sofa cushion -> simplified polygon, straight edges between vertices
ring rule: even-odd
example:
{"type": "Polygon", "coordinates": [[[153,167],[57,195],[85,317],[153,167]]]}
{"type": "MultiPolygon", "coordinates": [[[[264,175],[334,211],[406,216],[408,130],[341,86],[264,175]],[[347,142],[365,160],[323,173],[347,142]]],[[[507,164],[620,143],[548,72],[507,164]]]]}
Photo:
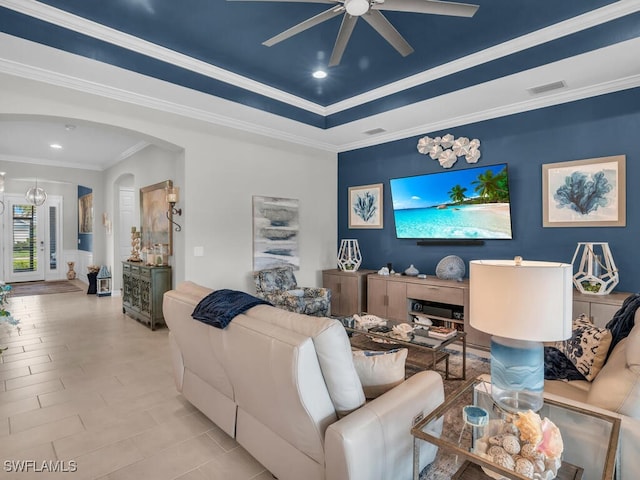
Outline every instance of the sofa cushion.
{"type": "Polygon", "coordinates": [[[628,341],[626,357],[627,364],[631,371],[640,376],[640,322],[637,321],[640,319],[640,308],[635,315],[635,325],[628,336],[628,341]]]}
{"type": "MultiPolygon", "coordinates": [[[[629,368],[627,364],[627,353],[629,349],[629,336],[619,342],[611,353],[605,365],[592,384],[588,397],[588,403],[593,405],[636,418],[640,417],[640,376],[629,368]]],[[[635,331],[636,335],[640,335],[640,331],[635,331]]]]}
{"type": "Polygon", "coordinates": [[[328,391],[338,415],[343,416],[365,404],[365,397],[362,386],[354,366],[349,339],[343,326],[338,320],[319,317],[312,317],[264,305],[259,305],[245,312],[246,316],[264,322],[268,322],[309,337],[312,339],[325,382],[328,391]]]}
{"type": "Polygon", "coordinates": [[[366,398],[371,399],[376,398],[392,388],[403,382],[405,377],[405,364],[408,352],[407,348],[384,351],[371,351],[357,350],[353,352],[354,365],[361,382],[366,398]]]}
{"type": "Polygon", "coordinates": [[[608,329],[598,327],[589,321],[586,316],[582,315],[573,321],[573,332],[571,338],[562,342],[556,342],[555,347],[564,354],[575,366],[578,371],[584,376],[586,380],[591,381],[597,376],[604,364],[612,338],[611,333],[608,329]]]}

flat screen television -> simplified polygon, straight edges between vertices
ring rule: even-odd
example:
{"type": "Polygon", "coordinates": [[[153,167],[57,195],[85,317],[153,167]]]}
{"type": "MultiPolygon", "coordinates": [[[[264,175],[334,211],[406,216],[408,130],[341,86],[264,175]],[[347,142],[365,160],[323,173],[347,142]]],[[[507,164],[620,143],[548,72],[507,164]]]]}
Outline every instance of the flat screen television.
{"type": "Polygon", "coordinates": [[[472,168],[391,179],[390,182],[396,233],[397,237],[403,239],[464,240],[511,239],[512,235],[507,163],[472,168]]]}

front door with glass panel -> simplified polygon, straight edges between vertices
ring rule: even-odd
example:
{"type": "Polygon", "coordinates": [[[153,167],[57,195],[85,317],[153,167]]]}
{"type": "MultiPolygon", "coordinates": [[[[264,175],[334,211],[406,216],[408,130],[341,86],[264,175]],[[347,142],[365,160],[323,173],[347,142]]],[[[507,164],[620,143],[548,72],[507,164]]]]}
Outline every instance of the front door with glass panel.
{"type": "Polygon", "coordinates": [[[5,195],[5,227],[4,258],[5,282],[15,282],[58,279],[60,275],[59,254],[58,249],[61,244],[60,219],[60,213],[61,199],[51,195],[43,206],[35,206],[27,203],[22,195],[5,195]]]}

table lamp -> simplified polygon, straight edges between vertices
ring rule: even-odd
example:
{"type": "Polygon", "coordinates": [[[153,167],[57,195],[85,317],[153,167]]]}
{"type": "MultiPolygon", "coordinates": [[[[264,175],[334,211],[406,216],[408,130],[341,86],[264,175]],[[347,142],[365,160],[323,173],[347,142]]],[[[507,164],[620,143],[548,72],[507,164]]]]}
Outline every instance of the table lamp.
{"type": "Polygon", "coordinates": [[[470,326],[491,335],[491,381],[492,397],[499,407],[511,413],[528,410],[539,411],[543,404],[544,372],[544,347],[542,342],[568,339],[572,333],[572,265],[552,262],[526,261],[517,256],[514,260],[474,260],[470,262],[470,326]]]}

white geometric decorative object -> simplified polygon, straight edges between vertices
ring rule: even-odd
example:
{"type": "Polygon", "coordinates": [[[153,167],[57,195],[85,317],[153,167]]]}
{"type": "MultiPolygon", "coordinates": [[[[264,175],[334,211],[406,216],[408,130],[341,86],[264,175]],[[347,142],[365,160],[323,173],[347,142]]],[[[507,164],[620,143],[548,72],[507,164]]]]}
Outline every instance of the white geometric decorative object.
{"type": "Polygon", "coordinates": [[[343,239],[341,242],[338,257],[338,261],[337,263],[340,270],[347,272],[353,272],[357,271],[362,262],[362,258],[357,239],[343,239]]]}
{"type": "Polygon", "coordinates": [[[573,276],[573,282],[575,286],[581,293],[595,295],[605,295],[611,292],[619,282],[619,277],[618,270],[614,262],[611,251],[607,242],[579,242],[572,260],[572,264],[575,271],[576,265],[576,260],[579,256],[580,260],[577,266],[577,271],[573,276]]]}

